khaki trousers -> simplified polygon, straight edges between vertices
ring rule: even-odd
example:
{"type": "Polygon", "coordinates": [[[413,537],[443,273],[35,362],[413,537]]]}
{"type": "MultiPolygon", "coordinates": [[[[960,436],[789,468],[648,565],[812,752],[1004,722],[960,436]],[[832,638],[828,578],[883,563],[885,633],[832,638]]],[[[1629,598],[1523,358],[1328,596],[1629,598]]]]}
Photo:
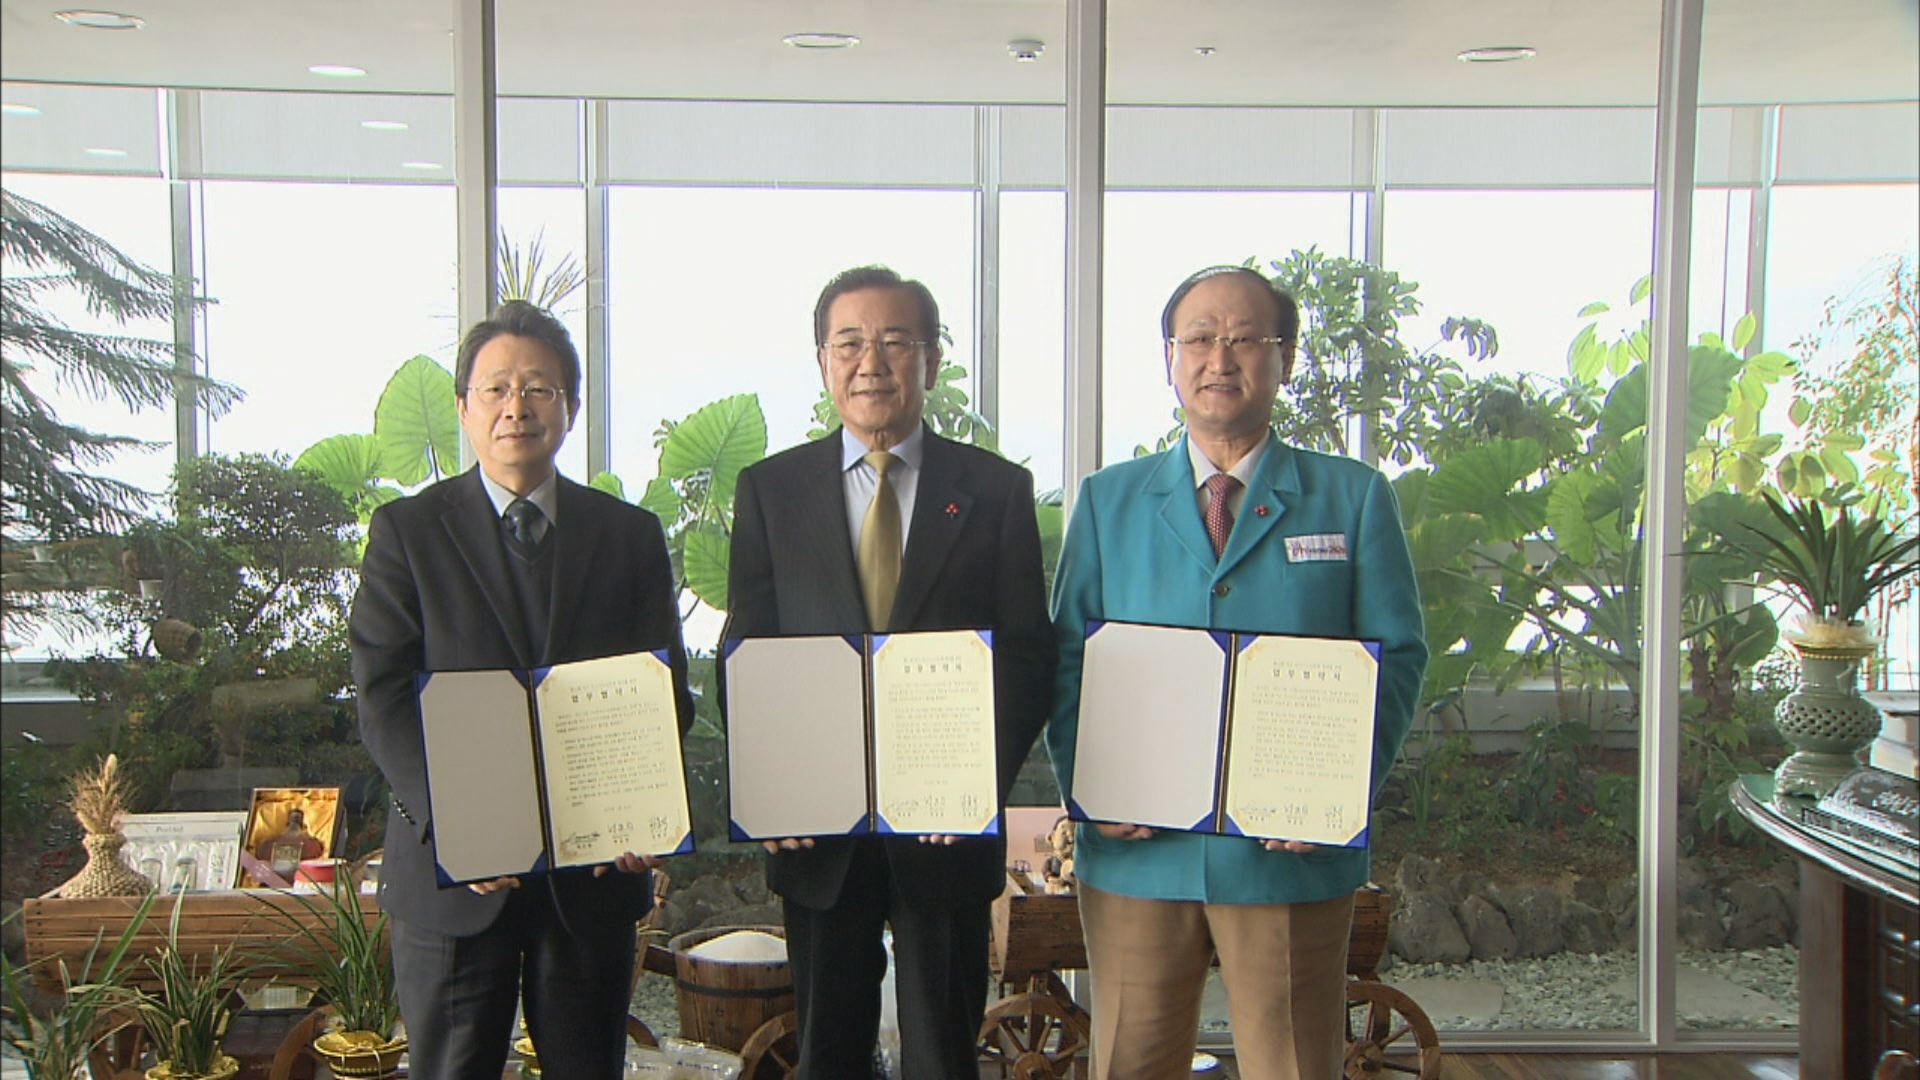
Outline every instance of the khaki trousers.
{"type": "Polygon", "coordinates": [[[1096,1080],[1186,1080],[1198,1034],[1202,991],[1211,958],[1217,953],[1228,1000],[1236,1063],[1244,1080],[1338,1080],[1344,1059],[1346,958],[1353,910],[1352,895],[1305,904],[1229,904],[1139,899],[1102,891],[1080,884],[1079,900],[1092,978],[1093,1067],[1096,1080]]]}

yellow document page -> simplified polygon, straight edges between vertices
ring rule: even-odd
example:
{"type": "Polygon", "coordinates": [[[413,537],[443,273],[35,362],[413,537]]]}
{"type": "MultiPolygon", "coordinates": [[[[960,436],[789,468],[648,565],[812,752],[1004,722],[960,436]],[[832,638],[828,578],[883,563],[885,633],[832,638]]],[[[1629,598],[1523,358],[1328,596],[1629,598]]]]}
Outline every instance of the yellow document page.
{"type": "Polygon", "coordinates": [[[688,838],[691,828],[671,668],[649,652],[563,664],[551,668],[535,689],[555,867],[611,862],[624,852],[658,855],[676,852],[688,838]]]}
{"type": "Polygon", "coordinates": [[[1332,845],[1353,845],[1367,828],[1378,664],[1362,642],[1263,635],[1252,640],[1238,658],[1232,695],[1224,811],[1229,822],[1245,835],[1332,845]]]}
{"type": "Polygon", "coordinates": [[[996,827],[998,816],[992,649],[977,631],[963,630],[890,635],[873,655],[875,804],[882,831],[910,834],[982,834],[996,827]]]}

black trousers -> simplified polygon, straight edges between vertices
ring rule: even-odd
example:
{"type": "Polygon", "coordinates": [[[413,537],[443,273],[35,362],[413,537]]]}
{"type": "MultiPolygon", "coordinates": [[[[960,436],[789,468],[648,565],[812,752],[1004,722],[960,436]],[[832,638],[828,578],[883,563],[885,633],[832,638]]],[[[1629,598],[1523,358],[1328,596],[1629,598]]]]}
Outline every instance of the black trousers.
{"type": "Polygon", "coordinates": [[[409,1075],[420,1080],[500,1080],[511,1047],[516,1000],[520,1005],[546,1076],[584,1080],[617,1080],[624,1075],[626,1025],[631,989],[635,932],[633,922],[559,918],[547,882],[535,879],[514,890],[500,918],[482,934],[453,938],[395,918],[390,927],[401,1008],[409,1039],[409,1075]]]}
{"type": "Polygon", "coordinates": [[[859,841],[839,900],[830,910],[807,908],[788,900],[784,906],[789,956],[795,983],[801,1047],[797,1080],[866,1080],[871,1074],[881,1008],[880,991],[888,963],[882,930],[892,928],[897,1008],[900,1023],[902,1080],[977,1080],[979,1073],[974,1047],[984,1011],[989,978],[987,959],[989,904],[984,902],[935,907],[903,904],[894,886],[886,855],[877,839],[859,841]]]}

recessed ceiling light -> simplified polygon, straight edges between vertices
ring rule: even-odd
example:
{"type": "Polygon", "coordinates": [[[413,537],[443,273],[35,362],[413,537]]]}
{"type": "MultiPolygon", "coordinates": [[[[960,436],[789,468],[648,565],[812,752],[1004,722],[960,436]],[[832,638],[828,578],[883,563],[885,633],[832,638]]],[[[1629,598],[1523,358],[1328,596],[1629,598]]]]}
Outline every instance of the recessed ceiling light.
{"type": "Polygon", "coordinates": [[[55,18],[69,25],[85,28],[109,30],[137,30],[144,25],[144,19],[138,16],[103,10],[70,9],[54,12],[55,18]]]}
{"type": "Polygon", "coordinates": [[[1008,51],[1016,63],[1029,63],[1037,61],[1046,48],[1045,43],[1037,39],[1023,38],[1011,40],[1007,43],[1008,51]]]}
{"type": "Polygon", "coordinates": [[[787,35],[781,40],[787,45],[802,49],[843,49],[858,45],[861,40],[857,35],[832,32],[801,32],[787,35]]]}
{"type": "Polygon", "coordinates": [[[405,122],[386,120],[362,120],[359,125],[364,129],[372,131],[389,132],[400,132],[409,130],[409,125],[405,122]]]}
{"type": "Polygon", "coordinates": [[[1458,60],[1468,63],[1503,63],[1524,60],[1534,57],[1538,52],[1534,47],[1511,45],[1504,46],[1481,47],[1464,50],[1457,54],[1458,60]]]}
{"type": "Polygon", "coordinates": [[[128,156],[128,152],[124,149],[107,147],[86,147],[83,152],[88,155],[100,157],[115,158],[123,158],[128,156]]]}
{"type": "Polygon", "coordinates": [[[1193,51],[1196,55],[1204,58],[1216,55],[1217,51],[1217,47],[1210,45],[1202,45],[1194,47],[1193,51]]]}
{"type": "Polygon", "coordinates": [[[317,64],[307,67],[310,73],[321,76],[341,78],[363,77],[366,73],[364,69],[349,65],[317,64]]]}
{"type": "Polygon", "coordinates": [[[11,115],[28,117],[41,115],[41,109],[30,105],[10,102],[0,103],[0,113],[11,115]]]}
{"type": "Polygon", "coordinates": [[[406,161],[401,163],[401,168],[419,171],[440,171],[445,167],[438,163],[426,161],[406,161]]]}

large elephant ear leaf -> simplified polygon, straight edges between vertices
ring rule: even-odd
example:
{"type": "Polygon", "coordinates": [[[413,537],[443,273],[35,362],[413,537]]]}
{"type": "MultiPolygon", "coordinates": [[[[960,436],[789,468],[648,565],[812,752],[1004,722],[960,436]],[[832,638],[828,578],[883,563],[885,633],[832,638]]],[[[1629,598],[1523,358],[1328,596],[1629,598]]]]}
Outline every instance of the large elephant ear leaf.
{"type": "Polygon", "coordinates": [[[683,570],[687,587],[701,600],[718,611],[726,612],[728,601],[728,567],[730,556],[730,538],[725,532],[715,528],[697,528],[686,531],[683,561],[683,570]]]}
{"type": "Polygon", "coordinates": [[[661,452],[660,475],[672,479],[688,479],[704,475],[710,478],[711,498],[721,505],[730,505],[740,470],[765,457],[767,444],[766,420],[756,394],[743,394],[726,397],[702,407],[673,429],[661,452]]]}
{"type": "Polygon", "coordinates": [[[445,476],[457,470],[459,428],[452,374],[428,356],[416,354],[396,371],[383,391],[375,410],[374,437],[378,444],[378,474],[403,485],[417,485],[436,475],[445,476]]]}
{"type": "Polygon", "coordinates": [[[1454,455],[1434,470],[1426,485],[1425,497],[1429,513],[1460,513],[1477,515],[1487,523],[1489,540],[1515,539],[1538,529],[1544,522],[1544,504],[1539,492],[1516,490],[1521,482],[1544,466],[1544,453],[1538,441],[1525,439],[1499,439],[1454,455]]]}
{"type": "Polygon", "coordinates": [[[363,434],[344,434],[332,436],[315,443],[300,454],[293,464],[294,468],[313,472],[330,486],[351,500],[360,498],[371,488],[378,477],[375,471],[377,452],[374,437],[363,434]]]}

